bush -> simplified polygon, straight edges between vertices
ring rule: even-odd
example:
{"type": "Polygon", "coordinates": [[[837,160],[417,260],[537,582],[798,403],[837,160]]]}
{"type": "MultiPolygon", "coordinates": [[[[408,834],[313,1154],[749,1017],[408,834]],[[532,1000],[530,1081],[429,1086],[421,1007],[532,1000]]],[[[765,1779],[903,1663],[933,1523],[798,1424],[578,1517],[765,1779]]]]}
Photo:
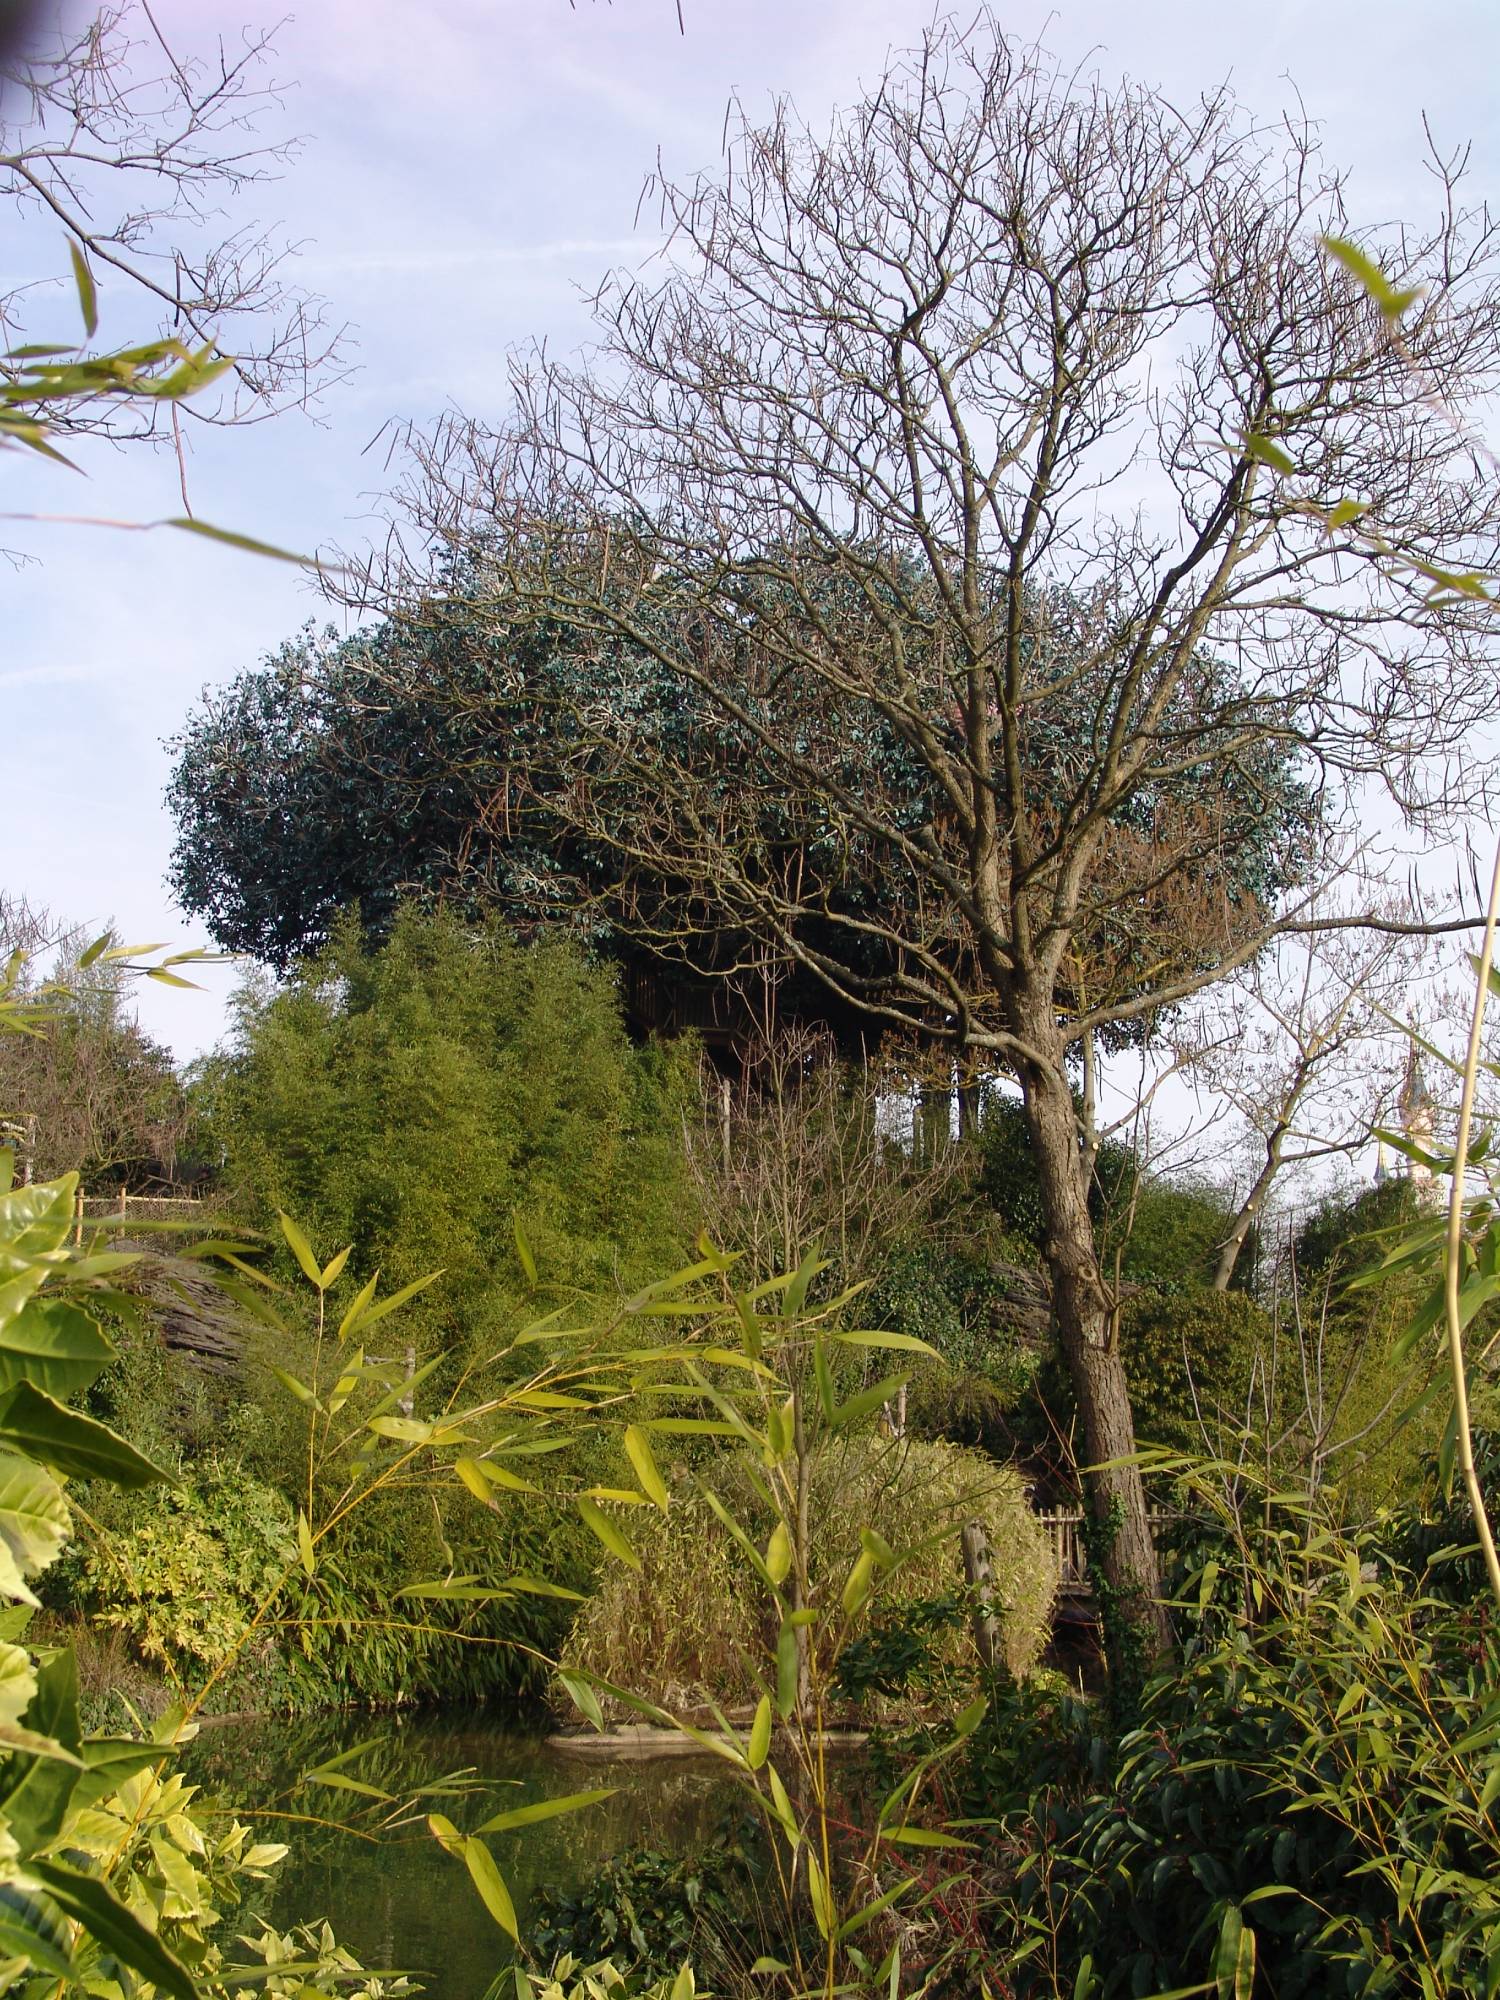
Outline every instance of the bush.
{"type": "Polygon", "coordinates": [[[235,1049],[206,1067],[199,1087],[239,1213],[260,1224],[286,1209],[318,1244],[353,1247],[350,1270],[361,1282],[378,1267],[388,1288],[443,1269],[444,1283],[412,1303],[403,1325],[421,1354],[445,1350],[466,1358],[487,1356],[503,1332],[579,1293],[611,1297],[676,1264],[695,1227],[686,1198],[681,1115],[697,1084],[690,1049],[629,1046],[611,977],[568,945],[517,946],[499,929],[404,909],[383,947],[370,950],[346,921],[323,956],[298,968],[284,990],[241,994],[235,1049]],[[514,1221],[521,1218],[547,1294],[539,1306],[517,1255],[514,1221]]]}
{"type": "MultiPolygon", "coordinates": [[[[98,1627],[124,1636],[139,1659],[165,1672],[178,1685],[192,1688],[238,1647],[258,1609],[297,1562],[294,1513],[280,1494],[236,1469],[209,1460],[196,1466],[178,1487],[156,1487],[131,1502],[130,1525],[105,1534],[86,1549],[72,1574],[62,1574],[72,1600],[98,1627]]],[[[260,1668],[258,1696],[277,1697],[276,1640],[269,1629],[245,1663],[240,1679],[260,1668]]]]}
{"type": "Polygon", "coordinates": [[[1500,1784],[1500,1648],[1489,1606],[1452,1606],[1418,1592],[1404,1573],[1376,1565],[1373,1543],[1344,1539],[1314,1518],[1274,1520],[1245,1539],[1221,1516],[1221,1542],[1234,1561],[1209,1560],[1196,1578],[1182,1666],[1146,1690],[1138,1726],[1113,1741],[1075,1728],[1072,1766],[1002,1822],[1010,1890],[991,1914],[1014,1992],[1030,1996],[1067,1991],[1092,2000],[1192,1987],[1302,2000],[1375,1995],[1450,2000],[1492,1990],[1500,1930],[1500,1838],[1488,1804],[1500,1784]]]}
{"type": "Polygon", "coordinates": [[[545,1886],[534,1897],[529,1947],[544,1960],[558,1953],[583,1962],[603,1958],[641,1979],[669,1978],[686,1962],[702,1963],[706,1934],[724,1935],[738,1925],[750,1887],[745,1858],[738,1848],[715,1845],[695,1857],[675,1857],[644,1848],[605,1858],[585,1884],[571,1891],[545,1886]]]}
{"type": "MultiPolygon", "coordinates": [[[[814,1469],[812,1497],[814,1592],[838,1591],[860,1547],[860,1528],[873,1527],[905,1558],[871,1600],[874,1613],[890,1616],[906,1605],[959,1594],[964,1585],[958,1532],[965,1521],[978,1518],[987,1526],[1007,1661],[1016,1674],[1029,1672],[1045,1643],[1057,1581],[1049,1537],[1029,1509],[1018,1475],[975,1452],[943,1443],[886,1440],[866,1433],[825,1453],[814,1469]]],[[[768,1597],[703,1495],[687,1494],[665,1515],[630,1523],[642,1569],[639,1575],[611,1568],[579,1615],[564,1649],[564,1665],[594,1672],[672,1709],[753,1705],[761,1693],[754,1661],[774,1639],[768,1597]]],[[[750,1533],[764,1539],[768,1521],[748,1466],[730,1455],[703,1467],[703,1477],[750,1533]]],[[[961,1621],[947,1627],[935,1643],[935,1658],[950,1665],[976,1665],[967,1626],[961,1621]]]]}

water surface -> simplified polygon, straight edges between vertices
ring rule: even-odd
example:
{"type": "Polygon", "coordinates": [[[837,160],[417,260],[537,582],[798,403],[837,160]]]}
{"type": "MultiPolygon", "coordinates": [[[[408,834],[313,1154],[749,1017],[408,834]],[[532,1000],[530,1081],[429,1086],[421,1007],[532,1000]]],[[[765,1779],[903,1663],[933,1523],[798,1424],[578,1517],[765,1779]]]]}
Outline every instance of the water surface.
{"type": "Polygon", "coordinates": [[[575,1756],[544,1743],[549,1721],[503,1709],[371,1718],[367,1715],[225,1721],[207,1726],[183,1754],[184,1775],[253,1821],[258,1838],[284,1841],[290,1849],[261,1898],[231,1924],[236,1933],[255,1929],[244,1917],[259,1910],[281,1930],[298,1921],[327,1918],[342,1942],[368,1966],[406,1969],[420,1975],[432,2000],[477,2000],[511,1954],[508,1941],[484,1908],[462,1864],[441,1851],[426,1826],[426,1812],[438,1810],[466,1830],[501,1810],[547,1797],[616,1785],[614,1797],[585,1811],[491,1838],[489,1844],[515,1899],[525,1936],[528,1903],[540,1883],[576,1888],[609,1856],[639,1846],[675,1854],[697,1851],[713,1838],[734,1790],[716,1759],[604,1760],[575,1756]],[[312,1768],[374,1738],[372,1745],[337,1771],[413,1805],[405,1824],[376,1830],[393,1808],[342,1789],[301,1779],[312,1768]]]}

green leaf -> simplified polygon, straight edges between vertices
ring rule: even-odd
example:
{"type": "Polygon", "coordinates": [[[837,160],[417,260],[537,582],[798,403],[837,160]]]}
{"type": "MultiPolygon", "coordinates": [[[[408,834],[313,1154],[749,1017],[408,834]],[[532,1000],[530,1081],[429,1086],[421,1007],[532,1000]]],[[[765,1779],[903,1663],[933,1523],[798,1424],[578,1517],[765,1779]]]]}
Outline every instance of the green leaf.
{"type": "Polygon", "coordinates": [[[17,1724],[35,1694],[37,1685],[35,1670],[31,1656],[25,1648],[5,1642],[0,1642],[0,1724],[17,1724]]]}
{"type": "Polygon", "coordinates": [[[278,1210],[277,1215],[284,1236],[304,1274],[314,1286],[321,1288],[321,1269],[306,1236],[297,1223],[283,1211],[278,1210]]]}
{"type": "Polygon", "coordinates": [[[862,1550],[852,1567],[841,1592],[841,1604],[846,1615],[852,1617],[861,1609],[869,1597],[875,1567],[874,1559],[868,1550],[862,1550]]]}
{"type": "MultiPolygon", "coordinates": [[[[162,525],[208,538],[265,557],[304,567],[321,569],[323,565],[317,559],[286,550],[248,536],[219,528],[203,520],[191,517],[168,517],[162,525]]],[[[201,372],[201,379],[209,379],[209,370],[201,372]]]]}
{"type": "Polygon", "coordinates": [[[170,1746],[132,1739],[91,1737],[84,1739],[81,1747],[85,1770],[74,1786],[69,1809],[75,1813],[116,1791],[123,1782],[140,1771],[160,1764],[172,1755],[170,1746]]]}
{"type": "Polygon", "coordinates": [[[777,1648],[777,1714],[785,1721],[790,1715],[798,1702],[798,1649],[796,1628],[788,1622],[783,1622],[778,1635],[777,1648]]]}
{"type": "Polygon", "coordinates": [[[0,1771],[0,1810],[24,1853],[31,1853],[56,1837],[64,1822],[83,1771],[82,1734],[79,1722],[76,1664],[71,1647],[37,1663],[37,1690],[24,1716],[25,1737],[0,1771]]]}
{"type": "Polygon", "coordinates": [[[545,1580],[522,1573],[506,1578],[504,1587],[509,1591],[517,1591],[528,1594],[581,1603],[587,1601],[585,1594],[545,1580]]]}
{"type": "Polygon", "coordinates": [[[918,1878],[910,1875],[857,1912],[841,1925],[838,1934],[840,1941],[855,1933],[888,1909],[914,1886],[918,1878]]]}
{"type": "Polygon", "coordinates": [[[0,1593],[35,1606],[37,1601],[24,1579],[48,1566],[62,1550],[69,1530],[69,1515],[61,1489],[49,1474],[30,1460],[10,1453],[0,1453],[0,1593]]]}
{"type": "Polygon", "coordinates": [[[592,1500],[579,1495],[576,1502],[580,1516],[609,1553],[638,1572],[642,1567],[640,1558],[624,1533],[592,1500]]]}
{"type": "Polygon", "coordinates": [[[352,1246],[347,1246],[336,1254],[323,1269],[318,1278],[319,1288],[326,1292],[334,1286],[343,1270],[351,1251],[352,1246]]]}
{"type": "Polygon", "coordinates": [[[750,1733],[746,1755],[746,1761],[752,1771],[760,1769],[765,1763],[769,1752],[772,1729],[772,1704],[769,1696],[763,1695],[758,1703],[750,1733]]]}
{"type": "Polygon", "coordinates": [[[1242,433],[1242,441],[1247,457],[1265,464],[1283,475],[1294,475],[1296,471],[1295,463],[1286,451],[1261,432],[1242,433]]]}
{"type": "Polygon", "coordinates": [[[558,1675],[559,1681],[577,1708],[596,1729],[602,1732],[604,1725],[603,1713],[595,1691],[588,1681],[581,1676],[560,1671],[558,1675]]]}
{"type": "Polygon", "coordinates": [[[107,1425],[66,1407],[25,1381],[0,1397],[0,1448],[29,1455],[56,1471],[77,1478],[102,1479],[124,1489],[136,1489],[157,1483],[173,1483],[171,1474],[151,1462],[107,1425]]]}
{"type": "Polygon", "coordinates": [[[810,1902],[820,1935],[827,1940],[835,1930],[835,1915],[829,1887],[815,1855],[809,1848],[805,1858],[810,1902]]]}
{"type": "Polygon", "coordinates": [[[669,1493],[651,1450],[647,1434],[639,1425],[629,1425],[624,1432],[625,1449],[643,1490],[663,1513],[669,1510],[669,1493]]]}
{"type": "Polygon", "coordinates": [[[547,1799],[499,1813],[475,1829],[477,1835],[488,1835],[538,1823],[589,1808],[615,1795],[619,1788],[611,1787],[547,1799]]]}
{"type": "Polygon", "coordinates": [[[35,1183],[11,1190],[0,1198],[0,1250],[23,1260],[48,1254],[62,1247],[72,1226],[77,1175],[73,1172],[53,1182],[35,1183]]]}
{"type": "Polygon", "coordinates": [[[477,1572],[403,1586],[396,1594],[401,1599],[478,1602],[506,1601],[513,1594],[504,1587],[480,1584],[477,1572]]]}
{"type": "Polygon", "coordinates": [[[915,1336],[896,1332],[873,1330],[857,1330],[834,1333],[833,1339],[843,1344],[864,1349],[884,1349],[917,1352],[941,1361],[941,1353],[927,1342],[915,1336]]]}
{"type": "Polygon", "coordinates": [[[372,1325],[398,1309],[409,1300],[427,1288],[445,1273],[441,1268],[409,1283],[365,1311],[359,1323],[364,1327],[372,1325]]]}
{"type": "Polygon", "coordinates": [[[1240,1908],[1232,1903],[1225,1907],[1213,1964],[1217,2000],[1250,2000],[1254,1983],[1256,1955],[1254,1931],[1244,1924],[1240,1908]]]}
{"type": "Polygon", "coordinates": [[[830,1423],[837,1429],[845,1427],[877,1412],[894,1398],[909,1378],[903,1375],[890,1377],[857,1394],[830,1413],[830,1423]]]}
{"type": "Polygon", "coordinates": [[[766,1548],[764,1560],[766,1572],[774,1586],[778,1589],[790,1572],[792,1565],[792,1555],[789,1537],[784,1523],[778,1522],[773,1529],[766,1548]]]}
{"type": "Polygon", "coordinates": [[[471,1836],[462,1841],[461,1854],[482,1900],[496,1922],[514,1941],[519,1942],[519,1933],[514,1905],[507,1887],[493,1858],[481,1840],[471,1836]]]}
{"type": "Polygon", "coordinates": [[[75,1985],[76,1972],[71,1953],[69,1930],[64,1916],[50,1898],[22,1878],[0,1882],[0,1955],[23,1960],[34,1972],[75,1985]]]}
{"type": "Polygon", "coordinates": [[[814,1350],[814,1370],[819,1403],[825,1418],[831,1425],[835,1420],[836,1397],[825,1344],[821,1336],[815,1329],[814,1350]]]}
{"type": "Polygon", "coordinates": [[[940,1849],[970,1849],[974,1844],[951,1834],[928,1828],[910,1825],[901,1825],[885,1829],[882,1838],[904,1845],[940,1849]]]}
{"type": "Polygon", "coordinates": [[[199,2000],[195,1983],[185,1967],[104,1882],[53,1860],[30,1862],[30,1871],[42,1882],[53,1901],[104,1950],[145,1979],[182,2000],[199,2000]]]}
{"type": "Polygon", "coordinates": [[[1351,240],[1326,234],[1321,240],[1324,251],[1347,272],[1372,300],[1388,320],[1397,320],[1423,295],[1420,288],[1400,290],[1393,287],[1378,263],[1351,240]]]}
{"type": "Polygon", "coordinates": [[[316,1400],[313,1390],[288,1372],[273,1363],[272,1373],[285,1389],[298,1400],[306,1405],[314,1405],[316,1400]]]}
{"type": "Polygon", "coordinates": [[[327,1787],[384,1803],[393,1803],[393,1795],[367,1782],[349,1777],[346,1773],[335,1770],[321,1770],[305,1774],[302,1782],[320,1784],[327,1787]]]}
{"type": "Polygon", "coordinates": [[[378,1268],[356,1297],[340,1322],[337,1334],[338,1341],[342,1343],[356,1327],[374,1295],[378,1284],[379,1273],[378,1268]]]}
{"type": "Polygon", "coordinates": [[[297,1520],[297,1537],[299,1552],[303,1568],[308,1576],[312,1577],[316,1570],[316,1555],[311,1530],[305,1510],[299,1509],[297,1520]]]}
{"type": "Polygon", "coordinates": [[[24,1380],[50,1394],[65,1398],[88,1388],[114,1357],[114,1349],[88,1314],[67,1300],[33,1298],[0,1326],[0,1392],[24,1380]]]}

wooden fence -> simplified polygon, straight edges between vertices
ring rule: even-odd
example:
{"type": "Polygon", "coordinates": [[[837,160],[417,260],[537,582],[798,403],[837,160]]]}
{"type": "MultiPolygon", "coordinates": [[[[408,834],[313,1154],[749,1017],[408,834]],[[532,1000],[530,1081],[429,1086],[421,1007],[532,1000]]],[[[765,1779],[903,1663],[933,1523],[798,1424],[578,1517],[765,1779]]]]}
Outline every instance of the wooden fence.
{"type": "Polygon", "coordinates": [[[75,1243],[81,1242],[84,1222],[112,1220],[127,1226],[132,1222],[175,1222],[205,1225],[213,1213],[213,1206],[196,1197],[176,1196],[131,1195],[123,1191],[105,1196],[87,1196],[80,1190],[75,1196],[73,1233],[75,1243]]]}
{"type": "MultiPolygon", "coordinates": [[[[1087,1553],[1083,1533],[1084,1514],[1082,1508],[1044,1510],[1037,1516],[1049,1532],[1062,1590],[1077,1594],[1089,1591],[1087,1553]]],[[[1174,1516],[1166,1509],[1153,1509],[1150,1518],[1153,1536],[1174,1516]]]]}

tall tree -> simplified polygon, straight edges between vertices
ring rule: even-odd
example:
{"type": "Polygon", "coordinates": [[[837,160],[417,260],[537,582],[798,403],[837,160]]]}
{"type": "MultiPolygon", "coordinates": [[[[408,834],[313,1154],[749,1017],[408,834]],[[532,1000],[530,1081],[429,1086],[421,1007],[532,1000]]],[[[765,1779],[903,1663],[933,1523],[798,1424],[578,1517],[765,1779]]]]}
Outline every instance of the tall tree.
{"type": "Polygon", "coordinates": [[[587,361],[517,360],[514,417],[497,428],[455,418],[413,444],[411,598],[427,588],[431,547],[468,552],[469,613],[502,627],[560,618],[603,658],[623,643],[646,652],[734,733],[734,768],[710,770],[637,732],[608,675],[579,707],[598,766],[649,778],[656,811],[628,827],[578,787],[582,822],[673,869],[700,908],[712,902],[881,1021],[953,1038],[1019,1079],[1046,1220],[1046,1255],[1122,1644],[1166,1639],[1111,1290],[1089,1216],[1090,1155],[1073,1084],[1101,1039],[1201,989],[1307,919],[1283,896],[1251,909],[1225,895],[1190,940],[1165,916],[1174,890],[1235,846],[1268,747],[1294,753],[1324,815],[1299,872],[1316,881],[1372,783],[1429,825],[1477,778],[1457,774],[1493,697],[1488,647],[1473,607],[1380,556],[1335,504],[1355,494],[1394,551],[1445,562],[1489,557],[1495,512],[1485,469],[1446,410],[1494,387],[1500,353],[1496,227],[1439,163],[1445,199],[1431,232],[1370,239],[1398,287],[1427,287],[1397,354],[1365,292],[1318,257],[1319,234],[1345,224],[1341,186],[1303,129],[1274,142],[1222,93],[1184,111],[1145,91],[1068,76],[1007,44],[987,16],[970,30],[940,24],[863,100],[816,134],[780,105],[762,127],[740,121],[721,177],[655,185],[672,247],[646,274],[615,274],[600,288],[587,361]],[[784,799],[828,844],[903,883],[886,913],[837,909],[760,841],[724,837],[726,796],[784,799]],[[897,785],[871,786],[846,754],[861,732],[889,731],[939,803],[923,816],[897,785]],[[1112,932],[1123,941],[1124,979],[1087,941],[1112,932]],[[1173,806],[1183,777],[1207,772],[1192,805],[1173,806]],[[862,969],[871,932],[887,962],[862,969]],[[1132,837],[1141,810],[1161,837],[1132,837]]]}

